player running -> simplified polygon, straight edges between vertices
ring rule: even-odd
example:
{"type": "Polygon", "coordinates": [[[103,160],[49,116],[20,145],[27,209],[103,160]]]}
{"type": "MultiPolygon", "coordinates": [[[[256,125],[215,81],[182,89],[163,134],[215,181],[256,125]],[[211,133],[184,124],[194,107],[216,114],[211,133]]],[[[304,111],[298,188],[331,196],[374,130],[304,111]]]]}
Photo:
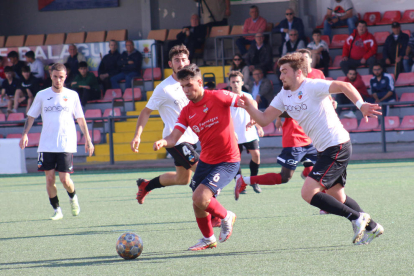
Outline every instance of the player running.
{"type": "Polygon", "coordinates": [[[69,196],[73,216],[77,216],[80,211],[78,200],[75,190],[74,184],[69,175],[73,172],[73,153],[77,151],[77,137],[75,124],[73,118],[75,117],[82,132],[85,138],[85,151],[90,157],[95,149],[91,141],[79,98],[78,93],[63,86],[66,78],[66,67],[62,64],[56,62],[51,68],[52,87],[43,90],[37,93],[33,103],[29,110],[20,142],[20,146],[23,150],[27,145],[28,141],[27,135],[35,119],[41,114],[43,123],[38,149],[38,171],[45,171],[46,179],[46,186],[50,203],[54,210],[54,215],[50,218],[53,220],[59,220],[63,218],[63,214],[59,204],[55,182],[55,171],[59,172],[59,178],[69,196]]]}
{"type": "MultiPolygon", "coordinates": [[[[233,120],[233,123],[237,137],[238,145],[240,153],[241,154],[243,150],[243,147],[246,148],[246,151],[251,154],[252,158],[249,165],[250,169],[250,176],[255,176],[258,174],[260,163],[260,158],[259,141],[258,132],[261,138],[263,136],[263,130],[258,124],[256,131],[256,126],[248,127],[247,126],[250,122],[250,115],[243,109],[235,107],[231,107],[231,116],[233,120]]],[[[244,85],[243,76],[242,72],[236,71],[231,71],[229,75],[229,79],[232,92],[239,96],[244,95],[252,99],[251,94],[242,91],[242,86],[244,85]]],[[[260,193],[261,189],[257,183],[251,185],[253,189],[256,193],[260,193]]],[[[242,177],[241,172],[240,168],[236,176],[236,180],[242,177]]]]}
{"type": "MultiPolygon", "coordinates": [[[[145,108],[141,112],[137,122],[135,136],[131,143],[131,147],[132,151],[137,152],[141,141],[140,137],[152,111],[159,110],[160,116],[164,123],[163,138],[172,132],[175,123],[183,107],[187,105],[189,101],[184,93],[182,88],[177,78],[177,72],[185,66],[190,64],[189,59],[189,52],[184,45],[176,45],[170,51],[168,65],[173,69],[173,74],[160,83],[155,89],[145,108]]],[[[188,129],[176,143],[174,147],[166,149],[174,159],[174,163],[176,168],[176,172],[167,172],[149,181],[141,178],[137,180],[138,189],[137,198],[139,204],[143,204],[146,195],[153,189],[174,185],[187,185],[191,179],[191,171],[195,171],[196,165],[199,159],[199,155],[195,150],[195,145],[198,141],[198,137],[194,134],[192,130],[188,129]]]]}
{"type": "Polygon", "coordinates": [[[212,91],[204,90],[200,69],[194,64],[185,67],[176,74],[187,97],[190,101],[188,105],[184,107],[171,134],[164,138],[154,143],[154,150],[158,150],[163,147],[172,148],[180,138],[190,127],[199,137],[202,149],[200,159],[190,185],[193,191],[193,207],[198,226],[204,237],[188,249],[193,251],[214,248],[217,244],[211,222],[211,215],[221,219],[221,228],[219,241],[224,242],[231,236],[236,216],[233,212],[226,210],[216,199],[222,189],[230,183],[235,176],[240,166],[240,157],[229,107],[236,106],[239,96],[227,91],[212,91]]]}
{"type": "Polygon", "coordinates": [[[246,96],[241,98],[238,105],[245,108],[256,122],[263,126],[270,123],[285,111],[298,122],[305,132],[312,140],[318,152],[318,159],[313,169],[305,181],[301,191],[302,197],[305,201],[314,206],[333,214],[344,217],[351,221],[354,229],[353,244],[367,244],[384,232],[384,228],[372,220],[369,214],[364,213],[356,201],[346,195],[344,188],[347,174],[346,169],[352,150],[349,133],[343,127],[328,97],[331,93],[344,93],[361,111],[365,120],[369,116],[381,115],[379,104],[365,103],[356,89],[349,83],[337,81],[316,80],[306,79],[307,71],[306,61],[301,53],[291,53],[278,60],[281,73],[280,79],[283,83],[283,88],[264,112],[258,111],[246,96]],[[326,193],[321,192],[326,189],[326,193]]]}

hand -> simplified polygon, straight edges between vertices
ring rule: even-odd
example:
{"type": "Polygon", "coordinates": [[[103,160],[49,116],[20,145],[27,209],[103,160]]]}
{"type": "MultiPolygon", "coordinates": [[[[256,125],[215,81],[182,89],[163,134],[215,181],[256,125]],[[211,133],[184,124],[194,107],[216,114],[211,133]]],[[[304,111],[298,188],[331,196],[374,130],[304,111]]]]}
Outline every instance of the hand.
{"type": "Polygon", "coordinates": [[[132,151],[136,153],[140,152],[139,151],[138,149],[141,141],[140,137],[136,136],[131,142],[130,144],[131,148],[132,151]]]}
{"type": "Polygon", "coordinates": [[[84,86],[78,86],[86,89],[91,89],[90,86],[86,85],[82,85],[84,86]]]}
{"type": "Polygon", "coordinates": [[[377,104],[364,103],[361,107],[360,110],[363,115],[363,118],[365,118],[365,121],[368,122],[368,116],[372,117],[377,118],[377,115],[382,115],[382,112],[381,112],[377,110],[381,110],[381,107],[377,104]]]}
{"type": "Polygon", "coordinates": [[[225,13],[225,14],[228,18],[231,14],[231,12],[230,8],[226,8],[225,13]]]}
{"type": "Polygon", "coordinates": [[[134,61],[130,60],[129,62],[128,60],[128,64],[134,64],[134,61]]]}
{"type": "Polygon", "coordinates": [[[72,86],[77,84],[77,82],[72,82],[71,85],[72,86]]]}
{"type": "Polygon", "coordinates": [[[361,64],[365,64],[366,63],[366,59],[363,58],[360,60],[361,64]]]}
{"type": "Polygon", "coordinates": [[[284,29],[283,30],[284,33],[288,33],[289,31],[290,30],[286,28],[284,29]]]}
{"type": "Polygon", "coordinates": [[[402,59],[401,56],[398,56],[396,59],[396,63],[399,63],[401,60],[402,59]]]}
{"type": "Polygon", "coordinates": [[[335,17],[334,16],[331,20],[332,25],[333,24],[338,22],[339,20],[339,18],[335,17]]]}
{"type": "Polygon", "coordinates": [[[405,55],[404,58],[406,60],[410,59],[409,58],[409,56],[405,55]]]}
{"type": "Polygon", "coordinates": [[[251,107],[254,107],[253,103],[249,101],[251,100],[243,94],[242,95],[239,99],[237,103],[237,106],[244,109],[247,109],[251,107]]]}
{"type": "Polygon", "coordinates": [[[387,65],[391,64],[391,62],[389,58],[388,57],[385,61],[385,62],[387,65]]]}
{"type": "Polygon", "coordinates": [[[246,126],[246,131],[250,128],[252,127],[257,123],[251,118],[249,122],[246,126]]]}
{"type": "Polygon", "coordinates": [[[282,128],[283,123],[280,117],[279,116],[276,120],[275,125],[276,129],[280,131],[281,131],[281,126],[282,128]]]}
{"type": "Polygon", "coordinates": [[[257,129],[259,137],[263,137],[264,136],[264,132],[262,127],[258,126],[257,125],[257,129]]]}
{"type": "Polygon", "coordinates": [[[257,103],[260,103],[261,102],[261,98],[260,95],[257,95],[255,100],[256,100],[257,103]]]}
{"type": "Polygon", "coordinates": [[[91,141],[90,140],[86,143],[85,144],[85,153],[88,153],[89,156],[93,156],[92,155],[94,151],[94,147],[91,141]]]}
{"type": "Polygon", "coordinates": [[[342,56],[342,61],[347,61],[348,59],[348,57],[344,56],[343,58],[342,56]]]}
{"type": "Polygon", "coordinates": [[[338,104],[337,105],[337,101],[333,100],[332,99],[332,104],[334,108],[335,109],[336,109],[338,104]]]}
{"type": "Polygon", "coordinates": [[[162,148],[166,146],[167,144],[166,140],[164,139],[160,139],[162,140],[159,140],[155,142],[154,141],[153,147],[154,151],[157,151],[162,148]]]}
{"type": "Polygon", "coordinates": [[[23,134],[25,135],[22,135],[22,137],[19,143],[20,148],[23,149],[27,146],[28,142],[28,139],[27,134],[23,134]]]}

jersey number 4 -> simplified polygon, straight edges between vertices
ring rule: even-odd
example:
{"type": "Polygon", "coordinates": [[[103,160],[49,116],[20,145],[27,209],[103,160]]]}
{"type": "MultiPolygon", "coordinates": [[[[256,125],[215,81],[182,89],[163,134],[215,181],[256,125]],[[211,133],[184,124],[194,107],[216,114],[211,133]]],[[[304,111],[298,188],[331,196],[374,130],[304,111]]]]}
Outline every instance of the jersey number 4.
{"type": "Polygon", "coordinates": [[[182,150],[183,150],[184,155],[186,155],[186,156],[191,154],[191,152],[188,148],[187,146],[183,146],[182,150]]]}

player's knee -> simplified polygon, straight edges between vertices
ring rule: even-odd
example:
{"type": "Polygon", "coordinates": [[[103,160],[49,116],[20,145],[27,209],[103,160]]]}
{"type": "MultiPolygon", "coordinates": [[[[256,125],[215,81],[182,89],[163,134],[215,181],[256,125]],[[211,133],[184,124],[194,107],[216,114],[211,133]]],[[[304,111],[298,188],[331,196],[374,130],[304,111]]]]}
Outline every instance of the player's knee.
{"type": "Polygon", "coordinates": [[[315,194],[311,193],[307,188],[306,190],[305,184],[302,188],[301,193],[301,195],[304,200],[310,204],[311,201],[314,195],[315,194]]]}
{"type": "Polygon", "coordinates": [[[63,185],[68,186],[70,183],[70,177],[60,177],[60,181],[63,185]]]}
{"type": "Polygon", "coordinates": [[[191,179],[191,174],[189,175],[177,175],[177,176],[176,180],[177,184],[182,185],[186,185],[190,183],[191,179]]]}
{"type": "Polygon", "coordinates": [[[289,182],[292,176],[290,175],[292,174],[284,173],[282,171],[281,176],[281,182],[282,184],[285,183],[289,182]]]}

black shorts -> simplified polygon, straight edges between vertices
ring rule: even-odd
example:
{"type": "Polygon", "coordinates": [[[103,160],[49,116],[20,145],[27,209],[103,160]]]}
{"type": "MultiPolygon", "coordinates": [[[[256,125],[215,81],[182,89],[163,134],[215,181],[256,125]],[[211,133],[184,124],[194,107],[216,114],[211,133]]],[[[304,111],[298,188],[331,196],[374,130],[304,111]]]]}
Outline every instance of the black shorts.
{"type": "Polygon", "coordinates": [[[73,173],[73,155],[72,153],[60,152],[39,152],[38,155],[38,171],[42,171],[55,170],[59,172],[64,172],[73,173]]]}
{"type": "Polygon", "coordinates": [[[309,175],[312,178],[317,181],[323,186],[328,189],[339,183],[343,186],[345,186],[347,173],[346,169],[352,152],[352,145],[350,141],[348,142],[327,148],[322,152],[318,152],[318,157],[317,161],[309,175]]]}
{"type": "Polygon", "coordinates": [[[239,150],[241,154],[244,146],[246,149],[247,153],[249,153],[249,150],[255,150],[260,149],[259,145],[259,141],[257,139],[249,142],[238,144],[239,150]]]}
{"type": "Polygon", "coordinates": [[[304,167],[309,167],[313,166],[316,162],[317,158],[317,151],[312,144],[302,147],[289,147],[283,148],[282,152],[277,158],[277,163],[286,168],[291,170],[295,170],[299,162],[303,162],[302,163],[304,167]]]}
{"type": "Polygon", "coordinates": [[[195,164],[199,161],[199,154],[195,151],[196,147],[197,146],[186,142],[184,142],[174,147],[165,149],[169,152],[174,159],[174,162],[175,166],[181,166],[188,170],[189,169],[195,164]]]}

